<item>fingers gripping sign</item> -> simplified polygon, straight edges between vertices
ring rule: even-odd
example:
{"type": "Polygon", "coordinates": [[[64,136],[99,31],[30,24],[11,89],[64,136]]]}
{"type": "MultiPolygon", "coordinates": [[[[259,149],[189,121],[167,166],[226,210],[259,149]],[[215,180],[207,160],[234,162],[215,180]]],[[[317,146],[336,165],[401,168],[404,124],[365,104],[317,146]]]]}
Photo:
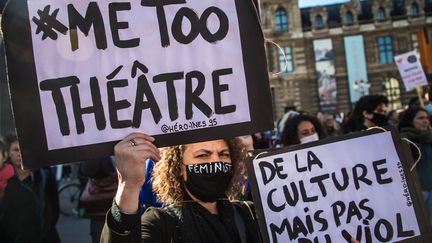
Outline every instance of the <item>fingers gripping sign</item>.
{"type": "Polygon", "coordinates": [[[145,169],[145,163],[146,159],[151,158],[155,161],[159,161],[160,157],[159,151],[153,143],[155,138],[144,134],[136,133],[132,133],[117,144],[114,149],[117,163],[117,170],[119,174],[120,182],[141,187],[144,181],[145,169]]]}
{"type": "Polygon", "coordinates": [[[140,189],[144,182],[145,178],[146,165],[146,161],[149,157],[156,162],[160,160],[160,154],[158,148],[153,144],[154,138],[145,134],[139,133],[132,133],[118,143],[114,148],[119,184],[115,200],[119,207],[125,212],[133,213],[137,211],[138,207],[137,203],[140,189]]]}

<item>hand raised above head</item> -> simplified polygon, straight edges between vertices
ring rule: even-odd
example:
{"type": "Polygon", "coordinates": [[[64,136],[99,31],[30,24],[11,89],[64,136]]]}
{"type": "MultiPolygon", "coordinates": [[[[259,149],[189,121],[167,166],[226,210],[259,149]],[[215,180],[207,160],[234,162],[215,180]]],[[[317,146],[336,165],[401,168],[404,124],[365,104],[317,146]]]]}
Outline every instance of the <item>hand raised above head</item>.
{"type": "Polygon", "coordinates": [[[137,209],[139,192],[145,180],[146,164],[146,160],[149,158],[155,161],[160,161],[160,154],[158,148],[153,144],[154,138],[148,135],[140,133],[132,133],[115,145],[114,150],[116,160],[116,164],[119,182],[115,200],[120,209],[128,213],[134,213],[137,209]]]}
{"type": "Polygon", "coordinates": [[[119,175],[119,183],[124,183],[131,186],[136,186],[140,188],[144,181],[145,172],[146,168],[146,160],[150,158],[154,161],[159,161],[160,155],[158,148],[153,144],[154,138],[148,135],[140,133],[132,133],[118,143],[114,148],[116,160],[117,171],[119,175]]]}

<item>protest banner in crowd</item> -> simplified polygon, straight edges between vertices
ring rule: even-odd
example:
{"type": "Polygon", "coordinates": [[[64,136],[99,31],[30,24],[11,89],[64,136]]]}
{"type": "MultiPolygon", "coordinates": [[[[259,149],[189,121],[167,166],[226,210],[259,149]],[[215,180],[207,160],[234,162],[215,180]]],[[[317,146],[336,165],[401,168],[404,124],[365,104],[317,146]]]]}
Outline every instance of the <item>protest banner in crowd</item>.
{"type": "Polygon", "coordinates": [[[247,164],[254,201],[256,205],[260,228],[265,242],[304,242],[351,242],[351,236],[363,243],[374,242],[420,242],[422,235],[430,232],[424,210],[424,206],[419,198],[419,185],[414,183],[413,177],[406,164],[409,153],[409,146],[403,143],[390,132],[369,131],[338,138],[315,142],[298,146],[260,153],[256,158],[249,158],[247,164]]]}
{"type": "Polygon", "coordinates": [[[17,0],[9,3],[3,15],[3,28],[6,46],[11,94],[17,130],[25,167],[39,167],[41,163],[50,164],[104,156],[112,154],[114,144],[132,132],[143,132],[156,137],[156,146],[165,146],[247,134],[273,128],[272,110],[263,36],[260,26],[256,3],[252,1],[233,0],[107,1],[58,0],[35,1],[17,0]]]}
{"type": "Polygon", "coordinates": [[[401,77],[407,91],[410,91],[414,89],[418,86],[422,86],[428,84],[425,73],[417,56],[417,51],[411,51],[409,52],[395,56],[394,58],[401,77]]]}

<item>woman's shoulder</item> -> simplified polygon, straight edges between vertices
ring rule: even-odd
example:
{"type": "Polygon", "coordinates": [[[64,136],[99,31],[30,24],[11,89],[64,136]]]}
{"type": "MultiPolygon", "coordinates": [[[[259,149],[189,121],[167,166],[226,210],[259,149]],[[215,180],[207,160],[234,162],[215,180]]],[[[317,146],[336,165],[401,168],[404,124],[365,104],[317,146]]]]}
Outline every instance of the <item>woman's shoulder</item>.
{"type": "Polygon", "coordinates": [[[157,242],[170,242],[171,240],[176,238],[177,232],[176,228],[177,228],[179,222],[177,218],[171,213],[167,207],[161,208],[149,207],[141,217],[141,227],[142,239],[157,239],[156,243],[157,242]]]}
{"type": "Polygon", "coordinates": [[[244,200],[233,200],[235,201],[230,201],[233,205],[239,207],[243,208],[252,209],[250,210],[254,209],[254,203],[252,201],[244,200]]]}
{"type": "Polygon", "coordinates": [[[172,209],[168,206],[169,207],[158,208],[154,207],[150,207],[146,209],[145,213],[142,215],[141,219],[141,223],[145,225],[146,224],[158,225],[162,224],[166,226],[174,225],[174,228],[177,223],[178,218],[177,216],[172,209]]]}
{"type": "Polygon", "coordinates": [[[256,216],[254,203],[251,201],[231,201],[232,204],[237,208],[244,214],[248,216],[255,221],[256,216]]]}

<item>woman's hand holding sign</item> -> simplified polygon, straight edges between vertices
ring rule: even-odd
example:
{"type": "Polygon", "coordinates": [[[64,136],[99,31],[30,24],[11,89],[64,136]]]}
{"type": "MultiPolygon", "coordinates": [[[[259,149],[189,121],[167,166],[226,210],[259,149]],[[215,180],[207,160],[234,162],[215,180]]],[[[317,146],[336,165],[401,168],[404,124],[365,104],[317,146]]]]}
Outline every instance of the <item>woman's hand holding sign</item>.
{"type": "Polygon", "coordinates": [[[150,158],[155,161],[159,161],[160,157],[159,149],[153,144],[154,138],[148,135],[140,133],[132,133],[122,140],[114,147],[114,151],[116,159],[116,163],[119,182],[115,201],[121,210],[125,213],[135,213],[138,209],[138,198],[140,189],[144,182],[146,166],[146,160],[150,158]]]}

